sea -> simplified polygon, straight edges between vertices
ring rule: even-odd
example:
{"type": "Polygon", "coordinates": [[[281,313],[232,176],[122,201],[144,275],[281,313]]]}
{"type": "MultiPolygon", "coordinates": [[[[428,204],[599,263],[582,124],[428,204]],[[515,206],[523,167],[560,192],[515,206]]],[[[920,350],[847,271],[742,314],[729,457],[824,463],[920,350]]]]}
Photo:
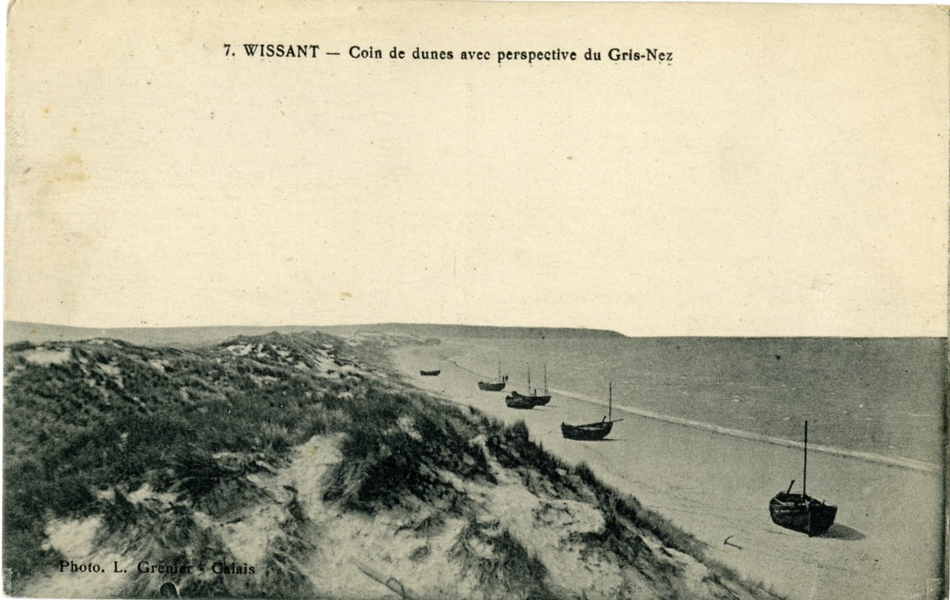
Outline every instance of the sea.
{"type": "Polygon", "coordinates": [[[542,389],[544,369],[551,392],[607,406],[608,386],[612,386],[614,409],[735,436],[794,446],[802,445],[805,420],[809,422],[809,449],[942,474],[946,450],[947,339],[939,338],[549,338],[540,335],[528,338],[490,339],[444,339],[441,358],[486,378],[495,378],[500,363],[502,373],[509,374],[509,389],[525,390],[529,369],[532,388],[542,389]]]}

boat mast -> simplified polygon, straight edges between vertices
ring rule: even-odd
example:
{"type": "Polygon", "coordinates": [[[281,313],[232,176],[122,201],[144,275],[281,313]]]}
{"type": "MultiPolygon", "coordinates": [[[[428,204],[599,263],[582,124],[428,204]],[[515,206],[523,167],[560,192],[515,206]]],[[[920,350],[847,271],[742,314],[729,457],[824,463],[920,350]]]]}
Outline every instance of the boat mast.
{"type": "Polygon", "coordinates": [[[527,368],[527,389],[529,395],[531,392],[530,371],[530,365],[528,365],[527,368]]]}
{"type": "Polygon", "coordinates": [[[808,494],[807,493],[806,485],[807,481],[807,454],[808,432],[808,422],[806,419],[805,423],[804,438],[804,457],[803,480],[803,496],[808,494]]]}
{"type": "Polygon", "coordinates": [[[608,421],[612,420],[612,382],[609,382],[609,390],[608,413],[608,421]]]}
{"type": "Polygon", "coordinates": [[[543,371],[544,391],[544,395],[548,395],[548,389],[546,375],[546,362],[543,367],[543,371]]]}

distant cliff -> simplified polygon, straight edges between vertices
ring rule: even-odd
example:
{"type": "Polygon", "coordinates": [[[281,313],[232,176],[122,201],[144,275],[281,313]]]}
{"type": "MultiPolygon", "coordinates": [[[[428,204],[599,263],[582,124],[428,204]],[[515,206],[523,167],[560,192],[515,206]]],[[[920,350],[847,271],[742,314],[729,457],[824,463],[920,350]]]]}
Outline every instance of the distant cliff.
{"type": "Polygon", "coordinates": [[[348,334],[360,331],[418,335],[423,337],[444,338],[501,338],[572,339],[582,338],[597,339],[626,337],[619,333],[606,330],[574,328],[514,327],[456,325],[434,324],[410,324],[390,323],[353,326],[344,326],[322,327],[318,329],[331,333],[348,334]]]}
{"type": "Polygon", "coordinates": [[[624,338],[622,334],[613,331],[573,328],[506,327],[426,324],[379,324],[324,326],[276,326],[149,327],[131,328],[82,328],[13,321],[5,321],[4,326],[4,343],[27,341],[34,343],[102,338],[116,339],[140,345],[155,346],[199,347],[216,343],[240,335],[261,335],[271,332],[286,334],[317,331],[340,335],[350,335],[361,332],[397,334],[429,338],[463,337],[468,338],[533,338],[537,339],[594,338],[624,338]]]}

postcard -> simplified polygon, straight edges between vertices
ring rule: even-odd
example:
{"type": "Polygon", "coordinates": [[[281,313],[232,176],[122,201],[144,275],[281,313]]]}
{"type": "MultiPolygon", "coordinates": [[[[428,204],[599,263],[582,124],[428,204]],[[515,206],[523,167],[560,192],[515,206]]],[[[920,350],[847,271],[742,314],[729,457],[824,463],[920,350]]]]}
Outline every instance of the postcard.
{"type": "Polygon", "coordinates": [[[874,600],[946,598],[945,518],[950,71],[950,30],[945,9],[937,6],[260,0],[137,0],[125,3],[18,0],[8,7],[4,297],[3,590],[8,596],[51,598],[698,598],[874,600]]]}

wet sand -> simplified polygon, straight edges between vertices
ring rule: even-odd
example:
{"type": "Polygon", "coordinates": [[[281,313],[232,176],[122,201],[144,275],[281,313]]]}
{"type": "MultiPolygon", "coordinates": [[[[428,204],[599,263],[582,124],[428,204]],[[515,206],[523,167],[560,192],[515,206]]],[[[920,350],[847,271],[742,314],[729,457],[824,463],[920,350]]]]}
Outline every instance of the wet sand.
{"type": "Polygon", "coordinates": [[[477,339],[434,346],[403,347],[393,352],[397,367],[417,386],[455,403],[471,406],[509,423],[524,419],[534,440],[569,463],[586,462],[602,480],[631,495],[709,545],[706,555],[792,599],[881,599],[938,598],[943,514],[942,477],[934,473],[819,452],[809,452],[808,492],[838,506],[836,522],[825,536],[813,538],[778,527],[771,522],[767,507],[769,499],[796,479],[795,489],[801,491],[802,450],[757,440],[738,438],[694,427],[643,417],[614,407],[613,419],[623,419],[604,442],[565,441],[560,434],[561,421],[575,424],[599,421],[606,413],[606,390],[601,404],[555,394],[548,406],[516,411],[505,406],[505,392],[481,392],[475,385],[479,377],[453,362],[451,355],[479,353],[477,339]],[[421,377],[419,369],[429,369],[445,356],[439,377],[421,377]]]}

